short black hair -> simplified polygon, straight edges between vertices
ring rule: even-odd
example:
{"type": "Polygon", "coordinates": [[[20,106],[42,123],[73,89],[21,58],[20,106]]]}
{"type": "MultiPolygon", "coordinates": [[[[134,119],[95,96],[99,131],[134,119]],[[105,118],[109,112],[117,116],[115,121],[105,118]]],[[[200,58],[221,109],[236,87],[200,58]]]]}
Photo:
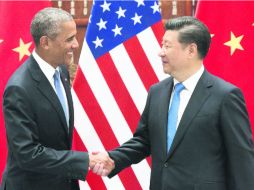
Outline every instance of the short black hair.
{"type": "Polygon", "coordinates": [[[166,22],[165,27],[166,30],[174,30],[179,31],[179,36],[178,41],[183,44],[187,44],[194,43],[197,45],[199,56],[202,60],[207,54],[210,46],[211,40],[210,32],[209,31],[206,25],[204,24],[196,18],[191,16],[181,16],[183,17],[178,17],[171,19],[170,20],[166,22]]]}

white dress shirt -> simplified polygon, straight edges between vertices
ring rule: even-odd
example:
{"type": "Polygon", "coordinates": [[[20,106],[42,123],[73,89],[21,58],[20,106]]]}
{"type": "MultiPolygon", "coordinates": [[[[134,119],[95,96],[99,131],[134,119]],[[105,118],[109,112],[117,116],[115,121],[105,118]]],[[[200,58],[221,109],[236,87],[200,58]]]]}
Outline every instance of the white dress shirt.
{"type": "MultiPolygon", "coordinates": [[[[32,54],[34,58],[38,64],[43,73],[46,77],[51,85],[55,92],[56,94],[56,91],[54,83],[54,77],[53,77],[55,73],[55,70],[58,70],[59,72],[59,67],[56,68],[56,69],[53,67],[48,63],[41,58],[35,51],[35,49],[32,53],[32,54]]],[[[67,107],[67,111],[69,110],[67,98],[65,90],[63,85],[61,81],[61,84],[62,92],[64,92],[64,98],[65,104],[67,107]]],[[[67,120],[68,121],[69,119],[70,118],[66,118],[67,120]]],[[[68,122],[66,123],[68,124],[68,122]]]]}
{"type": "MultiPolygon", "coordinates": [[[[177,129],[179,124],[186,107],[189,101],[196,86],[200,78],[204,71],[204,66],[202,65],[200,69],[193,75],[183,82],[181,83],[183,84],[185,88],[180,92],[180,103],[178,112],[177,125],[177,129]]],[[[174,91],[173,91],[171,96],[170,105],[168,106],[171,106],[172,98],[174,95],[174,91]]],[[[174,86],[178,83],[180,82],[175,79],[174,80],[174,86]]]]}

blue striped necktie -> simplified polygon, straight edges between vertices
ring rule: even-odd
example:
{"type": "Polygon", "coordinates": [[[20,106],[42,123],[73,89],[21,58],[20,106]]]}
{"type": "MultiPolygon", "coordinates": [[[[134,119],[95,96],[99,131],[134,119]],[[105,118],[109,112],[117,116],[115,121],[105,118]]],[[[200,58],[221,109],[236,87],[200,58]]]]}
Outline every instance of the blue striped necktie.
{"type": "Polygon", "coordinates": [[[180,92],[185,88],[183,84],[181,83],[179,83],[175,85],[173,99],[172,97],[171,105],[169,109],[168,116],[168,120],[167,137],[167,149],[169,153],[169,151],[171,146],[176,132],[177,121],[178,117],[178,113],[180,101],[180,92]]]}
{"type": "Polygon", "coordinates": [[[61,83],[60,74],[58,70],[56,70],[54,76],[53,74],[55,89],[56,89],[56,93],[61,104],[64,112],[67,124],[68,127],[69,125],[69,113],[67,109],[67,105],[66,105],[64,93],[66,92],[63,92],[63,88],[61,87],[61,83]]]}

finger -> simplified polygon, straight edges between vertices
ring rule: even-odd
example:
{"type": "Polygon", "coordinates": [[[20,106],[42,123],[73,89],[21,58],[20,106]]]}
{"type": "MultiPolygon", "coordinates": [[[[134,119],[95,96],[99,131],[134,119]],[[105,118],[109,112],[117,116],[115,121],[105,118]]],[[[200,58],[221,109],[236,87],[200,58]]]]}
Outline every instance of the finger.
{"type": "Polygon", "coordinates": [[[107,164],[104,164],[104,168],[108,170],[112,170],[116,167],[115,166],[114,162],[107,162],[107,164]]]}
{"type": "Polygon", "coordinates": [[[103,169],[101,177],[102,176],[107,176],[109,173],[109,171],[105,169],[103,169]]]}
{"type": "Polygon", "coordinates": [[[103,164],[100,164],[100,166],[97,171],[96,174],[98,175],[102,175],[103,173],[104,168],[103,164]]]}
{"type": "Polygon", "coordinates": [[[100,166],[99,162],[98,164],[97,162],[94,167],[92,169],[93,173],[97,173],[98,169],[99,171],[100,166]]]}
{"type": "Polygon", "coordinates": [[[107,158],[107,162],[111,164],[114,164],[114,160],[112,159],[108,156],[107,158]]]}
{"type": "Polygon", "coordinates": [[[113,165],[114,163],[114,161],[108,157],[105,161],[106,164],[109,165],[113,165]]]}

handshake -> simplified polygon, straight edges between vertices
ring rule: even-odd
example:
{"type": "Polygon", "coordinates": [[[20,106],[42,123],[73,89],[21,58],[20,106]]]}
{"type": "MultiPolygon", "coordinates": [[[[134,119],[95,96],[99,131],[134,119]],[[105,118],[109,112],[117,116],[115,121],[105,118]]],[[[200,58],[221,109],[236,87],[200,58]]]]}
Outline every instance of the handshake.
{"type": "Polygon", "coordinates": [[[94,153],[89,153],[89,167],[93,172],[94,173],[98,175],[105,176],[109,175],[109,174],[115,167],[114,160],[112,160],[109,156],[107,152],[92,152],[94,153]]]}

